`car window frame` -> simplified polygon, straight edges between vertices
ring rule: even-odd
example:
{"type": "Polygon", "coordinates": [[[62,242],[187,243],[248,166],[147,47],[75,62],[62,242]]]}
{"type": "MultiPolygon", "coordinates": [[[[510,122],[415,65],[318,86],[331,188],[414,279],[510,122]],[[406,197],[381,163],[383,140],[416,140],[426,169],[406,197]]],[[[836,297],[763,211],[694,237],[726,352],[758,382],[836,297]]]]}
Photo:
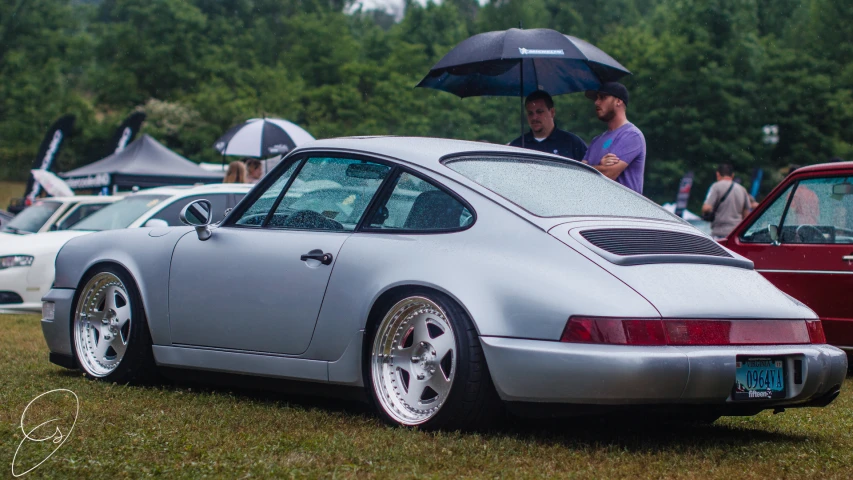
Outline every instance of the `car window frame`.
{"type": "Polygon", "coordinates": [[[396,162],[380,158],[359,152],[328,150],[308,150],[295,152],[290,156],[281,161],[271,172],[264,176],[260,183],[248,193],[223,221],[220,228],[229,227],[253,230],[278,231],[301,231],[351,234],[359,231],[368,215],[373,208],[378,195],[383,191],[390,179],[394,178],[396,170],[399,166],[396,162]],[[325,230],[270,227],[269,223],[290,188],[310,158],[338,158],[370,162],[390,167],[389,172],[376,190],[353,230],[325,230]],[[273,203],[263,222],[258,226],[237,224],[237,222],[251,205],[278,180],[280,176],[297,162],[302,162],[296,168],[273,203]]]}
{"type": "MultiPolygon", "coordinates": [[[[774,244],[772,240],[765,242],[745,241],[745,236],[756,222],[760,220],[765,212],[772,208],[784,193],[790,188],[790,194],[786,200],[779,219],[779,224],[777,227],[780,232],[789,208],[799,183],[799,178],[788,183],[779,184],[779,194],[770,201],[765,200],[759,208],[752,215],[751,221],[740,226],[736,227],[735,236],[740,243],[752,245],[769,245],[774,244]]],[[[781,236],[779,242],[781,245],[781,236]]]]}
{"type": "Polygon", "coordinates": [[[62,229],[59,228],[68,218],[71,215],[85,207],[96,205],[100,205],[103,208],[113,203],[112,201],[106,201],[100,202],[95,201],[91,202],[79,202],[65,212],[60,218],[55,221],[51,227],[52,230],[54,227],[59,231],[68,229],[88,216],[95,212],[90,213],[84,217],[79,218],[72,224],[62,229]]]}
{"type": "Polygon", "coordinates": [[[237,223],[244,213],[278,180],[280,176],[295,163],[303,161],[306,157],[298,153],[285,158],[272,170],[261,178],[257,184],[239,200],[230,212],[222,221],[219,228],[236,228],[252,230],[259,230],[264,228],[271,214],[277,207],[282,197],[282,195],[292,184],[304,164],[298,166],[291,177],[279,193],[261,225],[246,225],[237,223]]]}
{"type": "Polygon", "coordinates": [[[376,234],[398,234],[415,235],[455,233],[467,230],[475,225],[478,218],[475,209],[462,197],[432,177],[428,177],[413,169],[398,164],[385,183],[378,191],[366,210],[364,215],[355,231],[376,234]],[[367,218],[372,218],[379,206],[384,204],[390,198],[400,178],[404,172],[428,183],[460,203],[472,214],[472,220],[468,225],[447,229],[386,229],[372,228],[365,224],[367,218]]]}
{"type": "Polygon", "coordinates": [[[779,224],[777,227],[780,233],[778,240],[778,244],[805,246],[809,246],[816,245],[820,246],[835,245],[824,243],[800,243],[784,242],[781,233],[783,228],[792,202],[802,181],[806,180],[840,178],[847,178],[853,176],[850,172],[835,172],[828,175],[806,175],[794,178],[788,183],[782,182],[777,188],[780,193],[767,203],[760,211],[756,211],[752,220],[736,231],[736,237],[740,243],[748,245],[772,245],[774,242],[753,242],[745,241],[743,235],[760,219],[763,214],[775,204],[790,186],[791,189],[789,196],[783,209],[779,224]]]}
{"type": "Polygon", "coordinates": [[[837,173],[838,174],[824,176],[818,175],[797,178],[788,199],[780,221],[779,230],[779,243],[789,245],[816,246],[820,246],[824,247],[832,245],[840,245],[835,243],[807,243],[801,242],[797,243],[793,242],[784,242],[782,232],[788,212],[799,187],[803,181],[812,180],[825,180],[835,178],[848,178],[853,177],[853,174],[849,174],[837,173]]]}

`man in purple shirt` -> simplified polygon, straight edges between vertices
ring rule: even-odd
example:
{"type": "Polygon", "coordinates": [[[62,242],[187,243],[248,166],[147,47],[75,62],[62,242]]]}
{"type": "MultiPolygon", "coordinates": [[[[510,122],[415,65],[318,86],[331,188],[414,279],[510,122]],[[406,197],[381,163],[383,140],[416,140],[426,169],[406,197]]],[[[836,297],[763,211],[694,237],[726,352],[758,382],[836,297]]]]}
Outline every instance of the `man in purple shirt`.
{"type": "Polygon", "coordinates": [[[621,83],[609,82],[601,85],[597,91],[587,91],[586,96],[595,101],[596,113],[599,119],[607,123],[608,130],[592,140],[582,162],[592,166],[609,178],[618,182],[624,186],[642,194],[646,151],[645,138],[638,128],[627,120],[626,111],[628,100],[628,91],[621,83]]]}

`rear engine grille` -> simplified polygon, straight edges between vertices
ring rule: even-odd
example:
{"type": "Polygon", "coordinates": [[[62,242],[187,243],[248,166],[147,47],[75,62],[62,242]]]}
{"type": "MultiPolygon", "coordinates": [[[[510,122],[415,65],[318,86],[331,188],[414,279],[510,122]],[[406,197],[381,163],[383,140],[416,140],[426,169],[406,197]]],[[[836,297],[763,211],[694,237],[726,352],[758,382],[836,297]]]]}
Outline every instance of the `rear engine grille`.
{"type": "Polygon", "coordinates": [[[23,300],[21,296],[14,292],[4,291],[0,291],[0,304],[14,304],[23,303],[23,300]]]}
{"type": "Polygon", "coordinates": [[[699,255],[732,258],[718,243],[706,237],[680,232],[643,229],[603,229],[587,230],[579,233],[588,241],[599,248],[613,254],[621,256],[652,255],[699,255]]]}

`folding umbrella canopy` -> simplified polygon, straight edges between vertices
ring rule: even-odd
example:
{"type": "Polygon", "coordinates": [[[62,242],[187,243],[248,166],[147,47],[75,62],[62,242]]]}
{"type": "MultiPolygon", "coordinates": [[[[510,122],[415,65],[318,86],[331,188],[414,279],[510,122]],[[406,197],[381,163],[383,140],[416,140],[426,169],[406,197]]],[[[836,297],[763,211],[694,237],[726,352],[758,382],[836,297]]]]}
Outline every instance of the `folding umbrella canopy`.
{"type": "Polygon", "coordinates": [[[288,121],[274,118],[254,118],[231,128],[214,143],[214,148],[223,155],[245,156],[258,158],[284,154],[300,145],[314,140],[313,136],[300,127],[288,121]]]}
{"type": "Polygon", "coordinates": [[[73,190],[69,187],[65,181],[58,177],[48,170],[32,169],[31,173],[35,179],[45,190],[49,195],[58,197],[69,196],[74,196],[73,190]]]}
{"type": "Polygon", "coordinates": [[[522,139],[523,135],[523,98],[536,90],[543,90],[553,95],[597,89],[603,83],[617,80],[630,73],[627,69],[601,50],[589,43],[574,37],[549,29],[514,29],[495,31],[475,35],[463,41],[440,60],[417,86],[447,91],[461,97],[490,95],[495,96],[520,96],[522,100],[522,139]]]}
{"type": "Polygon", "coordinates": [[[223,177],[222,172],[210,172],[203,169],[193,162],[175,153],[146,134],[128,145],[124,149],[98,161],[60,175],[72,189],[100,188],[106,186],[113,188],[129,188],[135,186],[142,188],[170,185],[176,185],[200,183],[213,183],[221,181],[223,177]]]}

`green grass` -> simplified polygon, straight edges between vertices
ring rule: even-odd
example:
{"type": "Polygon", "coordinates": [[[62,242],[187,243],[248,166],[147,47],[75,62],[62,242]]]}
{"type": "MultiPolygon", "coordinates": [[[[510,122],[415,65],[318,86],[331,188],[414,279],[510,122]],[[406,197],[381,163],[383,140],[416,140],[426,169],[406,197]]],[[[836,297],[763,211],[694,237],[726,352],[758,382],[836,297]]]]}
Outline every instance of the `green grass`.
{"type": "MultiPolygon", "coordinates": [[[[22,437],[19,418],[30,400],[41,393],[61,387],[75,391],[80,401],[80,417],[68,441],[48,461],[23,478],[103,478],[155,476],[170,478],[220,477],[225,478],[321,477],[326,478],[417,478],[496,477],[519,478],[665,478],[774,479],[793,478],[850,479],[853,475],[853,380],[849,377],[838,400],[825,409],[790,410],[777,416],[767,412],[754,417],[721,419],[711,426],[683,427],[641,427],[573,421],[547,422],[516,421],[504,424],[496,431],[488,434],[434,433],[387,427],[359,404],[221,388],[200,388],[178,385],[135,387],[94,382],[49,363],[37,315],[0,315],[0,457],[7,476],[13,455],[22,437]]],[[[68,416],[69,404],[53,398],[57,416],[68,416]]],[[[24,459],[38,463],[35,452],[24,459]]]]}
{"type": "Polygon", "coordinates": [[[22,196],[26,188],[26,182],[20,182],[0,181],[0,208],[5,210],[8,206],[12,198],[17,198],[22,196]]]}

